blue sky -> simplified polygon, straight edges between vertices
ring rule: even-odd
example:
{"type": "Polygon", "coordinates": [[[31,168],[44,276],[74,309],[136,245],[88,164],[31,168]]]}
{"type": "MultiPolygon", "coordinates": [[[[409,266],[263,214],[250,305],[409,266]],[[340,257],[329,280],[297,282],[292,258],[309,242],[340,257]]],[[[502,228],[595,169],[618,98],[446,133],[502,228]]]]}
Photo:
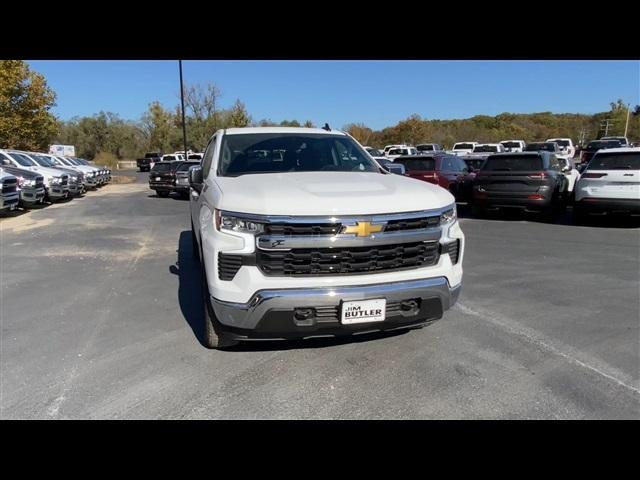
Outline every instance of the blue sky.
{"type": "MultiPolygon", "coordinates": [[[[375,129],[391,126],[414,113],[428,119],[466,118],[480,114],[550,112],[592,113],[608,110],[610,102],[620,98],[633,105],[640,103],[640,62],[636,61],[183,61],[184,83],[216,83],[222,91],[221,105],[228,108],[238,98],[243,101],[255,121],[266,118],[279,122],[284,119],[311,120],[318,126],[327,122],[335,129],[352,122],[362,122],[375,129]]],[[[179,104],[178,61],[28,61],[31,67],[44,75],[58,96],[54,114],[63,119],[94,114],[102,110],[117,113],[124,119],[138,119],[151,101],[158,100],[169,109],[179,104]]]]}

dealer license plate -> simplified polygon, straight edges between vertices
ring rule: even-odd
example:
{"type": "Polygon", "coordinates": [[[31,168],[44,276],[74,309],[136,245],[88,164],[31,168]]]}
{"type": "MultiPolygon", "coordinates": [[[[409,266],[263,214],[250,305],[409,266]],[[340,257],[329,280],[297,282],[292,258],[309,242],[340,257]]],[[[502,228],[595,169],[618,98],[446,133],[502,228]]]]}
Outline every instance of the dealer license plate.
{"type": "Polygon", "coordinates": [[[341,324],[352,324],[374,322],[385,321],[386,299],[372,299],[374,300],[354,301],[342,302],[341,315],[341,324]]]}

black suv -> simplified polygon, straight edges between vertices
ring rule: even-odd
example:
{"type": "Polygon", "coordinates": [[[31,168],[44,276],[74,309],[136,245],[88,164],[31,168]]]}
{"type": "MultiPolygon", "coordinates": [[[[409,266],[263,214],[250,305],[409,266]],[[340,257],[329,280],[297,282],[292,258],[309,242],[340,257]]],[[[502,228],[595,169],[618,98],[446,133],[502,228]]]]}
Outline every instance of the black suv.
{"type": "Polygon", "coordinates": [[[568,193],[568,181],[563,172],[563,167],[556,155],[545,151],[510,153],[502,153],[489,156],[474,179],[473,189],[474,213],[483,214],[487,209],[514,208],[530,211],[543,212],[549,214],[565,206],[568,193]]]}
{"type": "Polygon", "coordinates": [[[186,162],[183,161],[176,161],[168,162],[163,162],[155,163],[149,174],[149,185],[150,189],[155,190],[158,196],[163,197],[167,197],[175,188],[175,173],[178,166],[186,162]]]}

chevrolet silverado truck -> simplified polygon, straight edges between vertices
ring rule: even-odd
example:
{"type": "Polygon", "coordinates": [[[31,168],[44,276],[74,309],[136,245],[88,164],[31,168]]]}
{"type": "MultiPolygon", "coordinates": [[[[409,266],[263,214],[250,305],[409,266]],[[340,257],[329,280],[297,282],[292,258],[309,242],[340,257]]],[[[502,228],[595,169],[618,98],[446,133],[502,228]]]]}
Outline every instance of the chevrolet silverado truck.
{"type": "Polygon", "coordinates": [[[265,127],[259,128],[233,128],[217,131],[208,143],[201,166],[190,168],[190,211],[194,255],[201,263],[204,312],[203,344],[209,348],[226,348],[243,341],[354,335],[367,332],[419,328],[439,319],[456,302],[462,287],[462,266],[465,238],[457,220],[455,198],[442,187],[387,172],[379,166],[355,139],[342,131],[308,128],[265,127]]]}
{"type": "Polygon", "coordinates": [[[17,188],[18,181],[16,177],[0,168],[0,211],[2,212],[14,210],[18,206],[19,200],[19,195],[17,188]]]}
{"type": "Polygon", "coordinates": [[[15,176],[17,180],[17,190],[19,194],[19,206],[23,208],[30,208],[37,204],[43,204],[45,194],[44,183],[44,177],[36,172],[11,166],[3,166],[2,169],[7,173],[15,176]]]}
{"type": "Polygon", "coordinates": [[[135,161],[140,172],[148,171],[152,168],[152,164],[160,161],[163,155],[161,152],[150,152],[145,154],[144,158],[140,158],[135,161]]]}

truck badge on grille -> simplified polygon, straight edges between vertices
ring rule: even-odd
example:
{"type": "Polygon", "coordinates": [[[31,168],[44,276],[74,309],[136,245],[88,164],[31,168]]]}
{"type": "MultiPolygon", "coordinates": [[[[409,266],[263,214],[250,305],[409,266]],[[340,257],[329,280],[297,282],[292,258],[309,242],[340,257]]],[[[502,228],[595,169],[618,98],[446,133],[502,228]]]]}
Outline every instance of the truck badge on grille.
{"type": "Polygon", "coordinates": [[[369,222],[356,222],[356,226],[348,226],[344,229],[343,233],[355,233],[357,237],[365,237],[369,236],[374,233],[381,232],[383,229],[384,225],[380,224],[373,224],[369,222]]]}

